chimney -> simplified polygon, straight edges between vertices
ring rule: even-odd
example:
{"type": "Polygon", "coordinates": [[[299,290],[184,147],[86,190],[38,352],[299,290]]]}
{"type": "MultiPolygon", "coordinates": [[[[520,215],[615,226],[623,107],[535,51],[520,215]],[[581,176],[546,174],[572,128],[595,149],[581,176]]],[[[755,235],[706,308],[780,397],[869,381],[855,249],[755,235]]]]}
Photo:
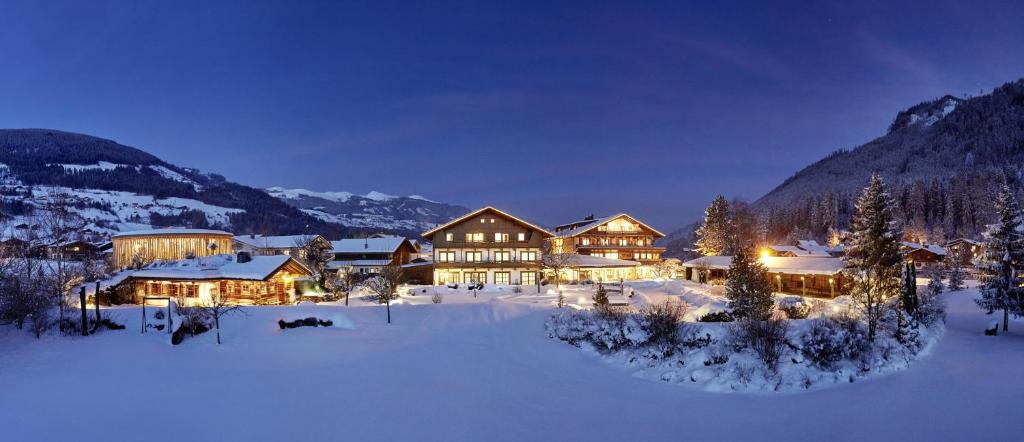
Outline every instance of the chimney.
{"type": "Polygon", "coordinates": [[[368,249],[368,238],[364,238],[364,249],[368,249]]]}
{"type": "Polygon", "coordinates": [[[249,252],[239,251],[237,254],[236,262],[240,264],[250,262],[252,259],[251,255],[249,252]]]}
{"type": "Polygon", "coordinates": [[[590,214],[583,219],[586,221],[591,221],[595,219],[595,215],[594,214],[590,214]]]}

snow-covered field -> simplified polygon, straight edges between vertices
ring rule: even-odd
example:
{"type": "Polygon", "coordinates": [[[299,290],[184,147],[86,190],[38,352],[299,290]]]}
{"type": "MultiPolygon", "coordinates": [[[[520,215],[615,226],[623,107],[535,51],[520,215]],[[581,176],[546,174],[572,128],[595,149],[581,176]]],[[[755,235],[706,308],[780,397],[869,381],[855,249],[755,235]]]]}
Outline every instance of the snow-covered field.
{"type": "MultiPolygon", "coordinates": [[[[1024,431],[1024,370],[1024,322],[1015,321],[1010,334],[987,338],[980,332],[992,318],[973,305],[974,290],[948,294],[947,331],[926,356],[903,371],[870,380],[800,393],[722,394],[655,380],[547,337],[544,327],[556,295],[487,290],[475,297],[465,289],[415,288],[421,291],[392,306],[393,324],[384,324],[384,308],[353,297],[351,306],[252,307],[224,321],[223,345],[217,346],[211,332],[173,347],[165,333],[140,333],[138,307],[107,309],[129,328],[85,338],[46,337],[39,343],[26,332],[0,326],[0,424],[4,440],[568,440],[891,440],[1012,440],[1024,431]],[[340,326],[280,330],[275,321],[309,313],[332,317],[340,326]],[[430,300],[435,289],[444,295],[440,306],[430,300]]],[[[656,283],[639,283],[633,303],[655,302],[680,292],[656,283]]],[[[572,287],[567,299],[584,297],[590,288],[572,287]]]]}

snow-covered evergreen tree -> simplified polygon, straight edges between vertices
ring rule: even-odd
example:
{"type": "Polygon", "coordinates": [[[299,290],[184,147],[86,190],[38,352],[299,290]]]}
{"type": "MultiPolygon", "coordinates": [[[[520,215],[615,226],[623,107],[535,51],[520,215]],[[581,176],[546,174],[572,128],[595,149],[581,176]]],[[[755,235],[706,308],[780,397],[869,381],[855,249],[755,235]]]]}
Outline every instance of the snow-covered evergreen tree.
{"type": "Polygon", "coordinates": [[[742,247],[735,253],[731,262],[725,286],[725,295],[728,300],[733,316],[740,318],[747,318],[761,321],[770,319],[774,308],[774,301],[773,288],[766,267],[757,260],[749,247],[742,247]]]}
{"type": "Polygon", "coordinates": [[[952,256],[947,257],[946,268],[947,266],[948,287],[951,292],[959,291],[964,288],[965,273],[963,269],[962,260],[960,253],[963,253],[958,251],[950,254],[952,256]]]}
{"type": "Polygon", "coordinates": [[[1022,220],[1019,205],[1011,189],[1005,182],[996,199],[996,210],[999,220],[987,233],[987,248],[984,262],[986,270],[994,277],[981,289],[981,298],[975,301],[979,306],[990,311],[1001,310],[1003,314],[1003,331],[1007,331],[1010,314],[1021,315],[1024,304],[1024,290],[1020,289],[1017,273],[1024,261],[1024,235],[1021,231],[1022,220]]]}
{"type": "Polygon", "coordinates": [[[852,274],[853,286],[851,293],[860,310],[868,328],[868,337],[872,342],[876,335],[879,321],[884,317],[887,301],[900,293],[902,256],[899,247],[901,232],[893,213],[894,203],[880,177],[873,175],[868,186],[862,192],[856,205],[856,211],[852,222],[851,243],[847,253],[848,262],[853,270],[852,274]]]}
{"type": "Polygon", "coordinates": [[[731,246],[734,241],[734,226],[729,203],[721,194],[709,205],[705,212],[704,222],[696,231],[697,240],[695,244],[698,251],[705,256],[724,255],[731,253],[731,246]]]}
{"type": "Polygon", "coordinates": [[[942,274],[944,272],[941,266],[934,266],[932,270],[930,281],[923,293],[919,295],[918,306],[915,317],[918,321],[927,326],[930,326],[939,320],[945,320],[945,307],[940,295],[944,290],[944,286],[942,282],[942,274]]]}

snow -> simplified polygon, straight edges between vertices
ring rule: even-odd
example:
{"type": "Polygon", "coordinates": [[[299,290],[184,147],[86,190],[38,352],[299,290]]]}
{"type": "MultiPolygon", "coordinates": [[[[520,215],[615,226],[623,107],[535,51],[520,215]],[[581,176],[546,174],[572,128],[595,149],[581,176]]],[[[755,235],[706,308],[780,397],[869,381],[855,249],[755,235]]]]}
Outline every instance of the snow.
{"type": "Polygon", "coordinates": [[[334,253],[391,253],[397,250],[406,239],[405,237],[391,236],[386,237],[374,238],[346,239],[331,241],[334,253]]]}
{"type": "MultiPolygon", "coordinates": [[[[769,272],[778,273],[812,275],[833,275],[840,272],[845,266],[845,262],[839,258],[811,257],[780,257],[769,256],[758,258],[767,268],[769,272]]],[[[682,264],[686,267],[698,267],[703,265],[713,269],[729,269],[731,262],[732,256],[708,256],[691,260],[682,264]]]]}
{"type": "Polygon", "coordinates": [[[84,170],[102,170],[106,171],[113,170],[119,167],[133,167],[125,164],[118,164],[105,161],[100,161],[93,164],[57,164],[64,168],[66,172],[72,171],[73,172],[78,172],[84,170]]]}
{"type": "MultiPolygon", "coordinates": [[[[6,440],[119,440],[180,441],[184,432],[189,440],[396,440],[505,441],[538,440],[889,440],[908,437],[914,440],[1014,440],[1024,429],[1019,409],[1024,383],[1018,374],[1024,363],[1024,322],[1015,322],[1009,335],[988,338],[981,333],[990,318],[973,304],[974,289],[948,295],[949,315],[946,333],[928,354],[905,370],[875,379],[799,393],[721,394],[654,379],[638,370],[611,363],[546,336],[542,326],[552,311],[551,305],[485,293],[464,303],[453,293],[436,306],[428,298],[391,306],[394,324],[386,325],[383,305],[316,305],[350,319],[353,327],[306,327],[281,331],[275,322],[299,307],[245,307],[245,314],[224,317],[220,347],[210,332],[171,347],[167,333],[141,333],[138,307],[105,308],[102,312],[129,327],[121,331],[103,331],[93,337],[45,337],[38,342],[27,332],[0,325],[0,377],[6,382],[0,400],[0,424],[6,440]],[[166,419],[178,423],[168,432],[166,419]]],[[[657,283],[636,283],[655,299],[657,283]]]]}
{"type": "Polygon", "coordinates": [[[159,229],[150,229],[124,232],[113,235],[114,238],[121,237],[141,236],[160,235],[173,235],[177,234],[186,235],[222,235],[231,236],[231,233],[219,230],[203,229],[173,228],[161,228],[159,229]]]}
{"type": "Polygon", "coordinates": [[[294,199],[298,199],[303,196],[319,198],[337,202],[347,202],[354,194],[347,192],[318,192],[299,188],[293,189],[289,189],[281,187],[271,187],[266,189],[267,193],[277,198],[294,199]]]}
{"type": "Polygon", "coordinates": [[[289,235],[279,236],[249,235],[236,235],[234,240],[247,245],[258,248],[296,248],[308,238],[314,238],[316,235],[289,235]]]}
{"type": "Polygon", "coordinates": [[[570,263],[567,267],[593,268],[616,267],[628,267],[639,266],[640,262],[588,255],[574,255],[569,258],[570,263]]]}
{"type": "Polygon", "coordinates": [[[377,201],[388,201],[392,199],[397,198],[396,196],[390,195],[375,191],[372,191],[365,195],[365,198],[377,201]]]}
{"type": "Polygon", "coordinates": [[[250,261],[242,263],[237,262],[234,255],[222,254],[199,258],[170,261],[157,261],[140,270],[134,272],[131,276],[141,278],[186,279],[190,280],[205,279],[231,279],[264,280],[292,258],[286,255],[253,256],[250,261]]]}

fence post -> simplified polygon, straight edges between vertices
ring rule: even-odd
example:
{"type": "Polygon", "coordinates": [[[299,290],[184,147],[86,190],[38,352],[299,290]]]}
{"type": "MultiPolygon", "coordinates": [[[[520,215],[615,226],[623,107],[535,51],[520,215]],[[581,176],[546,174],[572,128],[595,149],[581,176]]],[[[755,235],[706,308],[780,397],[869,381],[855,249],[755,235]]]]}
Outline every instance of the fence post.
{"type": "Polygon", "coordinates": [[[81,332],[82,336],[88,336],[88,332],[86,297],[86,289],[84,283],[80,288],[80,298],[81,326],[81,332]]]}

